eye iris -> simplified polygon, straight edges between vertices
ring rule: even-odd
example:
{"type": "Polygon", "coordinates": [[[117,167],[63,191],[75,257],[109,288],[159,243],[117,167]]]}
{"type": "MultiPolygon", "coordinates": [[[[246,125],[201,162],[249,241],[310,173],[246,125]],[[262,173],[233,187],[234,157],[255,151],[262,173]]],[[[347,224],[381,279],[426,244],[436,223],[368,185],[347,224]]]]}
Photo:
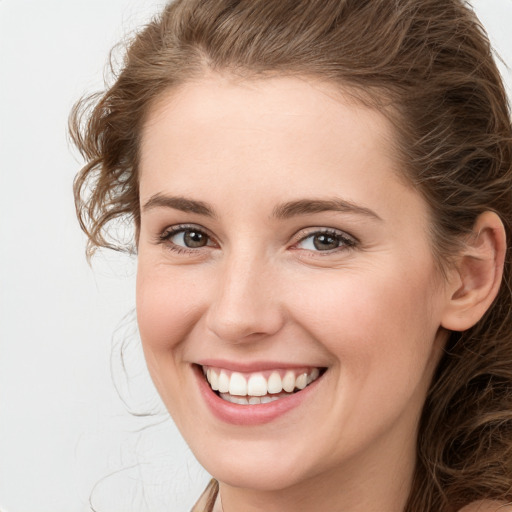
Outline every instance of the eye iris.
{"type": "Polygon", "coordinates": [[[319,234],[314,237],[313,242],[314,245],[317,250],[327,250],[334,249],[338,248],[340,244],[339,240],[335,236],[327,234],[319,234]]]}
{"type": "Polygon", "coordinates": [[[183,239],[186,246],[190,248],[198,248],[207,245],[207,236],[201,232],[193,231],[185,231],[183,237],[183,239]]]}

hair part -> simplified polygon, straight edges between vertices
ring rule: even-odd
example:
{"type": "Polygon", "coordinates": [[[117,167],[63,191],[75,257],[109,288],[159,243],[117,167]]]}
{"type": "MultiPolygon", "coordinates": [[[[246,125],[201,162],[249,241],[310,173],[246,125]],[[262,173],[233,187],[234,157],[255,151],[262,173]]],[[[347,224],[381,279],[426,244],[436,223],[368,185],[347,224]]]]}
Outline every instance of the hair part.
{"type": "MultiPolygon", "coordinates": [[[[431,214],[432,248],[437,261],[446,263],[470,233],[478,215],[491,209],[503,219],[509,246],[512,239],[512,131],[506,95],[487,36],[467,2],[460,0],[176,0],[139,32],[127,48],[124,64],[107,92],[84,99],[74,107],[70,120],[70,135],[87,162],[75,179],[75,200],[79,221],[88,238],[88,256],[98,247],[135,252],[135,240],[122,241],[112,238],[112,224],[119,220],[140,225],[138,178],[141,134],[151,108],[165,92],[211,73],[228,73],[238,77],[253,79],[273,75],[312,77],[352,92],[359,100],[385,114],[396,129],[395,151],[405,178],[425,198],[431,214]]],[[[427,397],[418,435],[418,458],[407,512],[450,512],[478,499],[512,500],[512,337],[511,262],[508,250],[501,289],[492,307],[476,326],[462,333],[452,333],[427,397]]]]}

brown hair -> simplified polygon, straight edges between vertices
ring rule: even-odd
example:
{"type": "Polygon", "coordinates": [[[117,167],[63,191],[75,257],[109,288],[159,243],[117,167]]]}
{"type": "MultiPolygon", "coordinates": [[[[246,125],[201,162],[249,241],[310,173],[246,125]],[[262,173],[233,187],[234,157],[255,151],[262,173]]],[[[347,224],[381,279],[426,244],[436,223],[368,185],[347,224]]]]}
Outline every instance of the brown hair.
{"type": "MultiPolygon", "coordinates": [[[[134,250],[134,243],[121,245],[109,237],[108,227],[117,219],[127,219],[139,226],[138,177],[139,137],[149,109],[163,92],[215,70],[253,77],[274,73],[313,77],[346,87],[374,108],[380,108],[396,127],[396,152],[403,164],[404,174],[429,203],[432,219],[432,246],[437,257],[446,262],[462,237],[470,232],[478,215],[487,210],[497,211],[505,226],[508,240],[512,240],[512,130],[505,92],[485,32],[466,2],[459,0],[176,0],[137,34],[126,51],[125,61],[113,85],[103,94],[78,103],[71,116],[71,136],[88,162],[75,180],[75,198],[79,220],[89,239],[89,255],[97,247],[134,250]]],[[[512,500],[512,337],[511,262],[507,251],[503,284],[493,306],[476,326],[462,333],[452,333],[428,394],[419,430],[415,474],[406,512],[450,512],[478,499],[512,500]]]]}

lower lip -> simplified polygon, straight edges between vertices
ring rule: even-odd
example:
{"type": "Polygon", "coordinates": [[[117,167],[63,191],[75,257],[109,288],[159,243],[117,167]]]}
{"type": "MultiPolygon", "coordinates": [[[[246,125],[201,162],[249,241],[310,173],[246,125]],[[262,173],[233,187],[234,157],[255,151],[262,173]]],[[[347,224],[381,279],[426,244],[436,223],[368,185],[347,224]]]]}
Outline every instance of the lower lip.
{"type": "Polygon", "coordinates": [[[212,390],[199,367],[194,366],[194,370],[198,381],[200,392],[213,415],[225,423],[248,426],[265,424],[270,422],[285,414],[289,411],[297,407],[314,391],[322,377],[316,380],[304,389],[291,395],[266,404],[245,405],[235,404],[222,399],[212,390]]]}

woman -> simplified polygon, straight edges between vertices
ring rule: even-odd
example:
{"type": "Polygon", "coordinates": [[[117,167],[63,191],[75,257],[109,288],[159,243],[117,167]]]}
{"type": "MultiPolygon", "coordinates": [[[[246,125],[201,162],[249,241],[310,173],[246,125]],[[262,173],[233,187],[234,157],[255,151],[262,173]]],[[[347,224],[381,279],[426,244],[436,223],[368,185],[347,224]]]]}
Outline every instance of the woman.
{"type": "Polygon", "coordinates": [[[506,98],[485,34],[470,9],[460,0],[177,0],[133,39],[116,82],[96,103],[84,123],[87,101],[77,105],[72,120],[72,136],[88,162],[76,179],[75,192],[79,219],[89,238],[91,255],[96,247],[121,248],[108,238],[107,229],[112,220],[129,217],[135,225],[133,248],[138,254],[137,315],[146,361],[157,390],[199,461],[215,478],[194,510],[235,511],[478,511],[511,510],[512,492],[512,359],[510,275],[512,132],[506,98]]]}

